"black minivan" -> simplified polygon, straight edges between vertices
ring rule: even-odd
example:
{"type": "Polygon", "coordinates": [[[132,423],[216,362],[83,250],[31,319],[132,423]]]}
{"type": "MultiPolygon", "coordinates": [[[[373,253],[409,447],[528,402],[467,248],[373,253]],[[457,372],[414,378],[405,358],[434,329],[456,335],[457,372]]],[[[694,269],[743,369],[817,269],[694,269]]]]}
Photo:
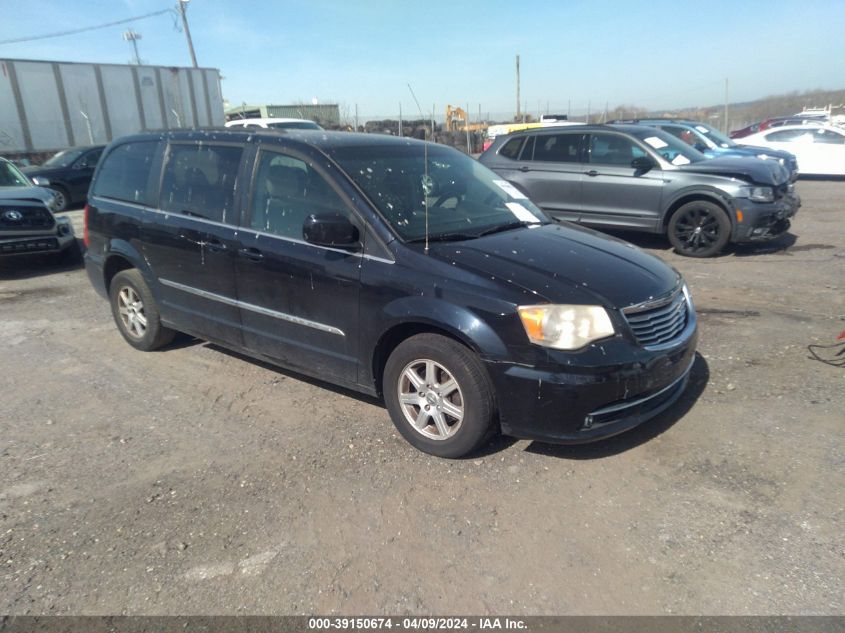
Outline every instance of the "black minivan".
{"type": "Polygon", "coordinates": [[[387,136],[316,131],[203,130],[144,134],[118,139],[107,148],[94,177],[85,216],[86,268],[94,287],[110,300],[117,327],[131,346],[144,351],[163,347],[180,331],[341,386],[383,397],[395,426],[412,445],[435,456],[458,457],[473,451],[494,433],[568,444],[594,440],[627,430],[670,406],[683,391],[694,358],[697,336],[696,317],[687,287],[676,269],[624,242],[549,218],[515,188],[472,159],[446,146],[387,136]]]}

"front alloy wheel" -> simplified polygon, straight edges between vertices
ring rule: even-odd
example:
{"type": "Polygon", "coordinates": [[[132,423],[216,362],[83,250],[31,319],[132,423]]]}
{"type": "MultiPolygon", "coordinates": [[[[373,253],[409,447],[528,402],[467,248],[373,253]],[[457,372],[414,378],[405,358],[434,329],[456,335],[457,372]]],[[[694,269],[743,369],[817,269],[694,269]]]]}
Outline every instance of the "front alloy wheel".
{"type": "Polygon", "coordinates": [[[477,354],[456,340],[439,334],[424,333],[410,337],[399,344],[390,355],[385,365],[383,375],[383,394],[391,418],[397,429],[408,442],[420,450],[441,457],[454,458],[464,456],[480,447],[496,429],[496,415],[495,400],[487,371],[477,354]]]}
{"type": "Polygon", "coordinates": [[[720,252],[730,239],[731,225],[729,218],[722,208],[713,203],[704,201],[693,201],[682,206],[671,217],[668,229],[668,237],[674,248],[679,254],[692,257],[707,257],[712,256],[720,252]]]}
{"type": "Polygon", "coordinates": [[[398,396],[405,418],[415,430],[425,437],[435,440],[445,440],[459,431],[464,417],[463,397],[458,383],[445,367],[430,359],[421,359],[410,362],[402,372],[398,386],[398,396]]]}

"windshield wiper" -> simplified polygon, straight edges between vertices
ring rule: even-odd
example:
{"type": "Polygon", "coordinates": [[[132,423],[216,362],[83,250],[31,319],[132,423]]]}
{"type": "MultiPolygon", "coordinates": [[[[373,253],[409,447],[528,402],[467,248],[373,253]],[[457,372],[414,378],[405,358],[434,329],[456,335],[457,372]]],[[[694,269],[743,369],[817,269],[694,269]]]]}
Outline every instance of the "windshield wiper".
{"type": "Polygon", "coordinates": [[[477,236],[479,237],[491,234],[529,226],[540,225],[545,224],[538,220],[536,221],[516,221],[492,227],[478,233],[477,236]]]}

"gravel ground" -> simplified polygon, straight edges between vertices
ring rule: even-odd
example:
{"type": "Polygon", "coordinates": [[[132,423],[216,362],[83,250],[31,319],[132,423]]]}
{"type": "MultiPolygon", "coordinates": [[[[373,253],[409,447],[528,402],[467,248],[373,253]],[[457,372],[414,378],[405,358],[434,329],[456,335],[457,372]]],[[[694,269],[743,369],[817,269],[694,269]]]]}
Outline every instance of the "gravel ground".
{"type": "Polygon", "coordinates": [[[0,262],[0,385],[0,614],[457,613],[572,614],[843,614],[845,370],[808,359],[807,343],[833,343],[845,326],[845,182],[801,182],[797,188],[805,201],[790,234],[764,247],[734,249],[722,257],[703,261],[679,258],[658,238],[624,235],[682,270],[692,289],[700,316],[701,342],[692,382],[678,406],[639,429],[600,444],[566,448],[500,438],[473,459],[450,461],[427,457],[400,440],[380,403],[253,361],[200,342],[187,340],[158,353],[138,353],[124,343],[81,268],[37,260],[0,262]]]}

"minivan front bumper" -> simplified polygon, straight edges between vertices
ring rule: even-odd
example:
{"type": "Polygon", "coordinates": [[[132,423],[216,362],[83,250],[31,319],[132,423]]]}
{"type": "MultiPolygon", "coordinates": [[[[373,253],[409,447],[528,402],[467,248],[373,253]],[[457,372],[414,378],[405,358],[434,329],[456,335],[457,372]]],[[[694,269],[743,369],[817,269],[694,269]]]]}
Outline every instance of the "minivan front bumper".
{"type": "Polygon", "coordinates": [[[502,433],[510,436],[553,443],[584,443],[610,437],[639,425],[670,407],[683,393],[695,359],[697,332],[695,328],[669,349],[649,351],[621,340],[608,354],[605,368],[590,366],[578,367],[571,363],[551,368],[530,367],[517,364],[488,361],[486,365],[499,397],[498,406],[502,433]]]}

